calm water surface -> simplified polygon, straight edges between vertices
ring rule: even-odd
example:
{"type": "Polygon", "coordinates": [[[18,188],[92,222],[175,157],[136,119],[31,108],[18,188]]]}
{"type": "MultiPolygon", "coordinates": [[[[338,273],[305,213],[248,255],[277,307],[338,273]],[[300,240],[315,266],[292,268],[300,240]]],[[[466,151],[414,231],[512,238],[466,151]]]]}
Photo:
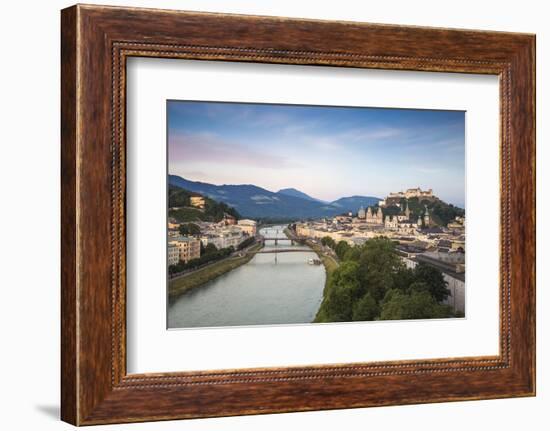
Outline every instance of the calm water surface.
{"type": "Polygon", "coordinates": [[[308,265],[308,259],[318,257],[310,248],[300,245],[292,245],[283,232],[284,226],[275,226],[262,229],[260,233],[266,237],[282,238],[276,247],[273,241],[267,241],[264,250],[297,248],[305,251],[300,252],[269,254],[256,254],[248,263],[180,296],[168,307],[168,328],[232,326],[274,324],[308,323],[313,320],[322,300],[322,294],[325,282],[325,270],[323,265],[308,265]]]}

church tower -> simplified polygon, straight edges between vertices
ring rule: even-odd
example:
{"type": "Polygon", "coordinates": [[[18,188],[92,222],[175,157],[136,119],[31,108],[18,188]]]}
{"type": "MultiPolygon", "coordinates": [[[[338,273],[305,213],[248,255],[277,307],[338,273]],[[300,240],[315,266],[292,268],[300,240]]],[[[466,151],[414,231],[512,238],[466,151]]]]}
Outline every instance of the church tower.
{"type": "Polygon", "coordinates": [[[367,209],[366,216],[366,222],[368,223],[372,223],[372,211],[370,205],[367,209]]]}
{"type": "Polygon", "coordinates": [[[424,222],[425,226],[429,226],[431,221],[431,220],[428,208],[427,209],[427,205],[425,205],[425,207],[424,222]]]}
{"type": "Polygon", "coordinates": [[[407,200],[405,209],[404,213],[408,222],[409,218],[410,220],[410,211],[408,206],[408,202],[407,200]]]}
{"type": "Polygon", "coordinates": [[[377,213],[377,223],[379,224],[383,224],[383,213],[382,208],[379,207],[377,213]]]}

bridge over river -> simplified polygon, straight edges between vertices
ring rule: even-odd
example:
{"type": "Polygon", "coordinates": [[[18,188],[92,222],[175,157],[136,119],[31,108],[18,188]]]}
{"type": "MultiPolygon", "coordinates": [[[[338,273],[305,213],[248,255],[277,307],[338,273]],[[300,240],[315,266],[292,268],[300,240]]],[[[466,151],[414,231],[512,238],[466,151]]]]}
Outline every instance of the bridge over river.
{"type": "MultiPolygon", "coordinates": [[[[305,238],[299,237],[294,237],[290,238],[285,236],[286,237],[277,236],[271,237],[273,236],[261,236],[261,240],[265,243],[265,241],[273,241],[275,245],[278,245],[279,240],[280,241],[290,241],[290,244],[293,245],[296,243],[300,243],[301,241],[305,240],[305,238]]],[[[279,233],[278,231],[277,234],[279,233]]]]}
{"type": "Polygon", "coordinates": [[[273,241],[274,245],[278,245],[279,241],[290,241],[290,244],[293,245],[295,241],[293,239],[285,237],[266,237],[262,236],[262,238],[261,238],[265,245],[265,241],[273,241]]]}
{"type": "Polygon", "coordinates": [[[257,254],[276,253],[284,253],[299,252],[303,253],[304,252],[310,252],[311,250],[312,249],[304,248],[271,248],[269,249],[263,249],[257,252],[257,254]]]}
{"type": "Polygon", "coordinates": [[[257,252],[241,250],[235,253],[249,253],[250,261],[204,283],[199,287],[187,291],[168,305],[168,328],[213,327],[256,325],[300,324],[312,322],[322,301],[326,275],[324,265],[308,265],[309,261],[317,257],[314,251],[305,245],[291,244],[291,238],[286,238],[284,225],[276,225],[260,229],[256,245],[250,247],[257,252]],[[263,243],[264,247],[257,251],[258,242],[263,243]]]}
{"type": "Polygon", "coordinates": [[[271,235],[260,235],[261,242],[265,246],[267,241],[272,241],[272,243],[268,244],[268,247],[265,247],[258,251],[247,251],[247,253],[264,254],[292,253],[298,253],[309,252],[313,251],[308,247],[295,247],[295,243],[300,243],[300,238],[290,238],[278,230],[275,232],[275,236],[271,235]],[[286,244],[278,247],[280,241],[286,241],[286,244]]]}

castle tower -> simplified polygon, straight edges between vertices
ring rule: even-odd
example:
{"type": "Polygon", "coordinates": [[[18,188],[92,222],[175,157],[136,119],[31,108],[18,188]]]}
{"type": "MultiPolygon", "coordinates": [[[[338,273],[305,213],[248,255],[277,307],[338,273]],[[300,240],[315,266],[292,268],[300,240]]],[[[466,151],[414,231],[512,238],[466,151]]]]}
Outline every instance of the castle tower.
{"type": "Polygon", "coordinates": [[[358,211],[358,218],[361,219],[365,219],[366,213],[365,215],[365,210],[363,206],[361,206],[358,211]]]}

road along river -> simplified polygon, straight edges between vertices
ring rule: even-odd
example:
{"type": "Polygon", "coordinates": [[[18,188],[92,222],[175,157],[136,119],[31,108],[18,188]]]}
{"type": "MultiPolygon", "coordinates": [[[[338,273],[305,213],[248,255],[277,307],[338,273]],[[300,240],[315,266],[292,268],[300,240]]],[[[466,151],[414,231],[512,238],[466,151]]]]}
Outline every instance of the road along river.
{"type": "Polygon", "coordinates": [[[326,276],[324,266],[308,264],[309,259],[317,259],[316,253],[305,245],[291,244],[283,232],[284,226],[272,226],[259,230],[265,238],[279,238],[276,246],[274,240],[266,240],[262,251],[281,249],[305,250],[301,252],[263,253],[257,254],[247,263],[221,276],[185,293],[173,301],[168,307],[168,328],[177,328],[285,324],[308,323],[312,322],[321,303],[326,276]]]}

